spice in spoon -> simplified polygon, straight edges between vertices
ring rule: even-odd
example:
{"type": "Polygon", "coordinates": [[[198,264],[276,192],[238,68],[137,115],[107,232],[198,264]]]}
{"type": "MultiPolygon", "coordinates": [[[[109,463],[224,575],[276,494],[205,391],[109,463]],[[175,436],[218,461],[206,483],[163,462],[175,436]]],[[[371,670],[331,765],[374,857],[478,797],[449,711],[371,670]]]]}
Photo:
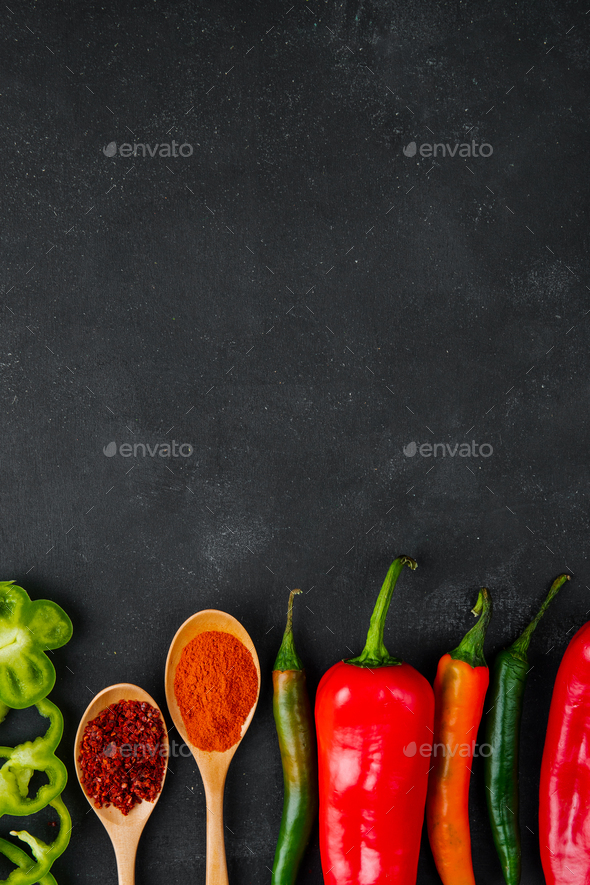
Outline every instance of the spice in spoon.
{"type": "Polygon", "coordinates": [[[223,631],[205,631],[196,636],[183,648],[174,678],[174,692],[190,742],[200,750],[223,752],[229,749],[240,740],[243,725],[258,697],[258,674],[251,653],[241,641],[231,634],[223,631]]]}
{"type": "Polygon", "coordinates": [[[166,764],[167,750],[163,721],[160,712],[148,703],[135,700],[122,700],[101,711],[94,719],[87,723],[82,737],[79,758],[82,784],[87,795],[93,800],[96,808],[115,806],[126,816],[142,799],[153,803],[161,791],[166,764]]]}

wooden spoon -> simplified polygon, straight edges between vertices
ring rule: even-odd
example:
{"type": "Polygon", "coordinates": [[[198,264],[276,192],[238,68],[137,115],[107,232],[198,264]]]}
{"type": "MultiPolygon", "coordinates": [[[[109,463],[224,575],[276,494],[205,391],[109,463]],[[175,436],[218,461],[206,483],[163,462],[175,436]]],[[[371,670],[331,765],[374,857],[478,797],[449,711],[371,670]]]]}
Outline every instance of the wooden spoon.
{"type": "MultiPolygon", "coordinates": [[[[126,817],[117,807],[95,808],[94,802],[86,793],[82,784],[80,764],[78,760],[82,738],[87,723],[96,717],[102,710],[123,700],[135,700],[148,703],[162,714],[157,704],[149,694],[135,684],[119,683],[103,690],[95,696],[81,719],[75,739],[74,752],[76,772],[82,789],[93,809],[101,820],[111,839],[117,860],[118,878],[119,885],[135,885],[135,863],[138,844],[145,825],[159,797],[160,792],[154,802],[144,800],[136,804],[126,817]]],[[[164,747],[167,760],[169,751],[169,742],[164,720],[162,716],[164,727],[164,747]]],[[[165,767],[162,782],[163,787],[166,771],[165,767]]]]}
{"type": "Polygon", "coordinates": [[[260,667],[258,657],[249,634],[237,620],[227,613],[215,610],[203,610],[185,621],[176,634],[171,644],[166,663],[165,684],[166,696],[171,717],[180,735],[190,749],[197,763],[204,784],[207,812],[207,852],[206,885],[228,885],[228,878],[224,843],[223,802],[224,786],[229,765],[252,719],[257,705],[260,689],[260,667]],[[208,752],[200,750],[189,739],[174,692],[174,679],[182,650],[195,636],[206,631],[228,632],[242,642],[251,653],[258,675],[258,686],[256,699],[243,725],[240,738],[234,745],[224,752],[208,752]]]}

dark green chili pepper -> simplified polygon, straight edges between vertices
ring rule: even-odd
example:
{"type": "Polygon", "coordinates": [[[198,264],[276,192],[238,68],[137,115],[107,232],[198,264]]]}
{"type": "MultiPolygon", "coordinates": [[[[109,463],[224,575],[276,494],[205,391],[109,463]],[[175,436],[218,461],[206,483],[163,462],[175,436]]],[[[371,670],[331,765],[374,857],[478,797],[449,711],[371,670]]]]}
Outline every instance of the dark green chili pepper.
{"type": "Polygon", "coordinates": [[[282,817],[272,873],[272,885],[294,885],[299,867],[318,809],[317,753],[313,718],[306,686],[306,678],[302,663],[294,647],[292,628],[293,597],[302,591],[292,590],[289,597],[288,617],[283,639],[273,668],[273,710],[282,761],[285,792],[282,817]]]}
{"type": "Polygon", "coordinates": [[[521,874],[521,853],[519,819],[518,764],[520,727],[526,678],[529,671],[527,653],[532,634],[555,595],[570,576],[564,573],[554,581],[545,600],[536,616],[518,639],[508,648],[499,653],[494,662],[490,688],[491,706],[488,712],[486,726],[486,740],[489,746],[484,765],[487,803],[494,841],[507,885],[519,885],[521,874]]]}

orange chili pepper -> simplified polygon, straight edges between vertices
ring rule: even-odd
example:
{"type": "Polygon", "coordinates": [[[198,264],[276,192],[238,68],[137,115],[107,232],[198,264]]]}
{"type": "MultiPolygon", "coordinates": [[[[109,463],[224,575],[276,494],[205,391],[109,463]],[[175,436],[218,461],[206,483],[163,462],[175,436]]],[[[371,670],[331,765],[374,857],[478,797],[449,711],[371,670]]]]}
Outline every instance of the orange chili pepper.
{"type": "Polygon", "coordinates": [[[429,840],[437,869],[444,885],[475,885],[472,862],[468,808],[469,786],[474,749],[489,680],[489,672],[483,653],[485,634],[492,612],[490,593],[485,588],[480,591],[473,614],[481,616],[476,625],[469,631],[455,650],[443,656],[440,660],[434,685],[435,703],[433,765],[430,774],[426,809],[429,840]]]}

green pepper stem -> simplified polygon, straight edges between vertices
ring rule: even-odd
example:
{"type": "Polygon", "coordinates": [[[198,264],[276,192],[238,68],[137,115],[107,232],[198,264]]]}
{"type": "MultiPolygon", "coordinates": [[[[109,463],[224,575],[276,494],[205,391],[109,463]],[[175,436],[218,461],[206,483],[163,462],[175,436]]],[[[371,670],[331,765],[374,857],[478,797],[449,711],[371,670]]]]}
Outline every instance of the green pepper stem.
{"type": "Polygon", "coordinates": [[[400,556],[394,560],[388,571],[376,602],[371,618],[365,646],[363,651],[360,655],[345,661],[345,663],[372,668],[391,665],[400,665],[403,661],[389,655],[383,641],[385,621],[397,580],[404,566],[414,570],[418,567],[415,560],[407,556],[400,556]]]}
{"type": "Polygon", "coordinates": [[[283,671],[293,670],[300,671],[304,669],[303,664],[295,649],[292,628],[293,604],[294,596],[302,593],[301,589],[294,589],[290,591],[288,607],[287,621],[281,645],[273,668],[274,670],[283,671]]]}
{"type": "Polygon", "coordinates": [[[532,634],[549,606],[551,602],[565,582],[570,580],[570,574],[563,574],[555,579],[546,597],[537,614],[518,639],[509,647],[512,654],[526,662],[528,649],[532,634]]]}
{"type": "Polygon", "coordinates": [[[478,622],[466,634],[457,648],[449,653],[451,658],[464,661],[472,667],[487,667],[483,651],[486,632],[492,615],[492,601],[490,593],[486,588],[482,588],[479,593],[477,601],[472,611],[475,616],[480,615],[478,622]]]}

